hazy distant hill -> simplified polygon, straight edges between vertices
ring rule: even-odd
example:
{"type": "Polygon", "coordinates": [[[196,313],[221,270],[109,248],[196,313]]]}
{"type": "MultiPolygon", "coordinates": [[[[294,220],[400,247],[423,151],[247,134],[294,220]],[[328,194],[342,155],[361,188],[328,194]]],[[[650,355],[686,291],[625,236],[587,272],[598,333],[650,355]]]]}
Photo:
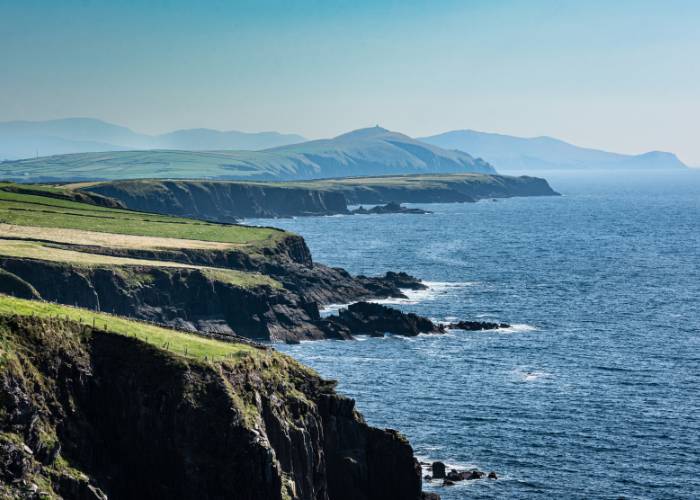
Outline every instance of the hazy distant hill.
{"type": "Polygon", "coordinates": [[[248,133],[235,131],[220,131],[208,129],[181,130],[154,136],[138,133],[126,128],[91,118],[68,118],[64,119],[36,122],[22,121],[0,122],[0,159],[16,159],[72,153],[136,150],[167,149],[198,150],[259,150],[304,141],[303,136],[273,132],[248,133]]]}
{"type": "Polygon", "coordinates": [[[569,169],[631,169],[688,168],[672,153],[655,151],[639,155],[627,155],[579,147],[551,137],[522,138],[513,136],[467,130],[458,130],[420,139],[425,142],[445,148],[458,149],[487,160],[501,171],[516,170],[569,169]]]}
{"type": "Polygon", "coordinates": [[[351,132],[332,139],[313,141],[261,151],[179,151],[167,150],[145,151],[123,151],[61,155],[4,162],[0,163],[0,179],[30,182],[35,181],[110,180],[136,178],[163,178],[279,180],[426,173],[467,173],[471,172],[494,173],[494,169],[486,162],[463,152],[445,150],[378,127],[351,132]]]}

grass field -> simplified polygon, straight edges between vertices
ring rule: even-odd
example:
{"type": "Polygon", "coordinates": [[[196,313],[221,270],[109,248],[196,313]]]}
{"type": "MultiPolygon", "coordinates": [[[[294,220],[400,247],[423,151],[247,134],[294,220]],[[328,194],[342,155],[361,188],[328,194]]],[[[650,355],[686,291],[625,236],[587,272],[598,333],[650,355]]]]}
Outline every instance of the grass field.
{"type": "Polygon", "coordinates": [[[65,244],[76,244],[110,248],[156,250],[194,249],[211,250],[224,250],[234,247],[234,245],[226,243],[176,238],[167,238],[129,235],[70,229],[24,226],[0,223],[0,236],[16,239],[39,240],[65,244]]]}
{"type": "Polygon", "coordinates": [[[265,356],[266,352],[246,344],[223,342],[124,318],[104,313],[46,302],[20,299],[0,294],[0,315],[33,316],[43,318],[61,318],[83,323],[112,333],[136,338],[160,348],[164,348],[179,355],[197,359],[202,359],[206,358],[210,360],[231,359],[250,355],[265,356]]]}
{"type": "Polygon", "coordinates": [[[236,245],[266,246],[285,236],[284,231],[268,228],[256,228],[234,225],[224,225],[204,222],[195,220],[114,209],[42,196],[8,192],[0,189],[0,223],[25,226],[71,229],[139,236],[186,239],[225,243],[236,245]]]}
{"type": "Polygon", "coordinates": [[[197,269],[213,280],[219,281],[241,287],[269,286],[275,288],[281,288],[281,284],[268,276],[257,273],[193,265],[167,261],[127,258],[70,250],[54,247],[38,241],[0,239],[0,256],[32,259],[70,264],[75,266],[90,267],[133,267],[197,269]]]}

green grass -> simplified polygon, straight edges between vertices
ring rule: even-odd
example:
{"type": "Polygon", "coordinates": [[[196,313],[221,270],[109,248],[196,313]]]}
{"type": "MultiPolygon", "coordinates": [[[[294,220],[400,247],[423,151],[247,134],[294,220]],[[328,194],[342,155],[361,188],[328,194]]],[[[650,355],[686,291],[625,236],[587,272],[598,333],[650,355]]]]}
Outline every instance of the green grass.
{"type": "Polygon", "coordinates": [[[202,271],[208,278],[244,288],[260,286],[269,286],[273,288],[281,288],[282,286],[279,282],[268,276],[257,273],[195,265],[166,261],[129,258],[69,250],[34,241],[18,240],[7,240],[0,238],[0,256],[35,259],[45,261],[64,263],[82,267],[136,267],[159,268],[177,268],[196,269],[202,271]]]}
{"type": "Polygon", "coordinates": [[[235,359],[251,355],[265,355],[264,351],[243,343],[229,343],[206,338],[112,315],[83,309],[46,302],[21,299],[0,294],[0,315],[33,316],[46,319],[57,318],[75,321],[116,334],[137,338],[152,345],[189,358],[215,360],[235,359]]]}
{"type": "Polygon", "coordinates": [[[41,196],[9,192],[0,189],[0,223],[28,226],[86,230],[109,233],[157,237],[165,237],[228,243],[235,245],[265,246],[274,243],[287,234],[282,231],[269,228],[258,228],[210,223],[189,219],[150,214],[109,208],[41,196]]]}
{"type": "Polygon", "coordinates": [[[357,131],[328,140],[312,141],[260,151],[191,151],[163,150],[78,153],[0,162],[0,178],[21,182],[71,182],[155,178],[212,180],[217,179],[263,180],[268,179],[309,179],[347,175],[371,175],[432,172],[495,172],[491,166],[461,151],[444,149],[414,140],[404,135],[376,128],[357,131]]]}

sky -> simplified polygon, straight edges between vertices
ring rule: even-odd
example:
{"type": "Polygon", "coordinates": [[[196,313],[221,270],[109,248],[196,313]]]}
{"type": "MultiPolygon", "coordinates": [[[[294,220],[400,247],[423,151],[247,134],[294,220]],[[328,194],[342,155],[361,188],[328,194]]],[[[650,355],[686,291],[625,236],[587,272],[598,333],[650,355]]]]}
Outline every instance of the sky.
{"type": "Polygon", "coordinates": [[[38,120],[78,116],[98,118],[150,134],[195,127],[250,131],[273,130],[320,138],[375,124],[416,137],[457,129],[471,129],[525,136],[550,135],[581,145],[626,153],[662,150],[675,152],[684,162],[700,167],[700,3],[696,0],[547,1],[543,0],[440,1],[388,0],[207,1],[181,0],[122,1],[72,0],[0,0],[0,120],[38,120]]]}

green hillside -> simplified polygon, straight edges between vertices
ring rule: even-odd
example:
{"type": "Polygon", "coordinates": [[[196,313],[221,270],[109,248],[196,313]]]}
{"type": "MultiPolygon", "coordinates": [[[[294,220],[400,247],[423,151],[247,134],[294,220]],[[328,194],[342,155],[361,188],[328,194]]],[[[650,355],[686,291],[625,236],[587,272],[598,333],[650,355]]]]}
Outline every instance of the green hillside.
{"type": "Polygon", "coordinates": [[[0,179],[18,182],[56,182],[153,178],[269,180],[293,180],[353,176],[430,173],[496,172],[489,164],[464,152],[444,149],[414,140],[404,135],[377,127],[355,131],[327,140],[313,141],[262,151],[183,151],[167,150],[145,151],[123,151],[69,154],[0,162],[0,179]]]}

